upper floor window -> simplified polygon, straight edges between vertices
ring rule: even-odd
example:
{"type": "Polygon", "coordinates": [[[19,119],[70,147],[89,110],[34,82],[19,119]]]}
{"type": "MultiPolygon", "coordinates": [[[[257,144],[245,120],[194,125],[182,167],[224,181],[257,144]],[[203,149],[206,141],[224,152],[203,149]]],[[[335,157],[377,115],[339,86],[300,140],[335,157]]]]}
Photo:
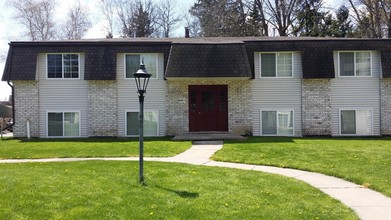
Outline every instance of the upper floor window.
{"type": "Polygon", "coordinates": [[[361,52],[355,51],[357,52],[339,52],[339,75],[342,76],[371,76],[371,52],[369,51],[359,51],[361,52]]]}
{"type": "Polygon", "coordinates": [[[79,78],[79,54],[75,54],[71,53],[73,54],[47,54],[47,78],[79,78]]]}
{"type": "Polygon", "coordinates": [[[293,56],[291,52],[279,52],[277,53],[261,53],[260,55],[261,71],[261,77],[292,77],[293,75],[293,56]]]}
{"type": "Polygon", "coordinates": [[[142,59],[143,61],[146,69],[149,74],[152,74],[151,78],[157,78],[157,54],[141,53],[143,54],[126,54],[125,57],[125,78],[133,78],[133,73],[137,72],[137,71],[140,67],[140,63],[142,59]]]}

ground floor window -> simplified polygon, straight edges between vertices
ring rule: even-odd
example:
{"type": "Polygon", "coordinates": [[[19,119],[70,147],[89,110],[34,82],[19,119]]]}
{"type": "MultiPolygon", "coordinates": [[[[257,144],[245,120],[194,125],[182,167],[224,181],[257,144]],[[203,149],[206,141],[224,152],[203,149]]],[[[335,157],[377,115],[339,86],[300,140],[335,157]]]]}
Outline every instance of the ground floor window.
{"type": "Polygon", "coordinates": [[[261,122],[262,130],[262,135],[274,135],[289,136],[293,135],[293,111],[261,111],[261,116],[262,124],[261,122]]]}
{"type": "Polygon", "coordinates": [[[49,112],[48,115],[48,136],[51,137],[76,137],[80,136],[80,116],[79,112],[49,112]]]}
{"type": "Polygon", "coordinates": [[[372,129],[372,110],[341,110],[340,113],[340,133],[346,135],[369,135],[373,134],[372,129]]]}
{"type": "MultiPolygon", "coordinates": [[[[158,136],[158,112],[156,111],[147,111],[145,112],[144,113],[144,135],[147,136],[158,136]]],[[[127,112],[126,115],[126,135],[129,136],[135,136],[139,135],[139,112],[127,112]]]]}

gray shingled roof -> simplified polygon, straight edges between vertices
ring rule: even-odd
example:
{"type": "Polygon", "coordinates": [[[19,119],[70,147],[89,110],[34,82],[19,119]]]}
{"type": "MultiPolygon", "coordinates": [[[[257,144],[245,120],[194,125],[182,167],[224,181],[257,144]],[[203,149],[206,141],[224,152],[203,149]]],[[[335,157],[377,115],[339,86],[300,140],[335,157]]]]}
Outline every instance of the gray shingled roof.
{"type": "Polygon", "coordinates": [[[165,77],[246,77],[250,78],[252,75],[244,43],[238,44],[172,44],[168,63],[165,77]]]}
{"type": "Polygon", "coordinates": [[[271,51],[299,51],[302,55],[303,78],[335,78],[334,70],[333,51],[338,50],[380,50],[383,77],[391,79],[391,39],[357,39],[335,38],[303,38],[279,37],[275,38],[257,37],[227,38],[219,37],[217,38],[177,38],[165,39],[147,38],[80,40],[68,41],[15,42],[11,42],[2,80],[36,80],[37,53],[59,52],[80,52],[85,53],[85,80],[116,80],[116,53],[163,53],[166,72],[166,77],[254,77],[254,52],[271,51]]]}

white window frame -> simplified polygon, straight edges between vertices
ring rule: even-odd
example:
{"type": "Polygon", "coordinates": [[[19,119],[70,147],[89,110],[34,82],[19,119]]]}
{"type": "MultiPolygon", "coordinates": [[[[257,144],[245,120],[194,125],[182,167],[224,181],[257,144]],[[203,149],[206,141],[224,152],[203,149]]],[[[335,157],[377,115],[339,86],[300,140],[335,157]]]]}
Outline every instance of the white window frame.
{"type": "MultiPolygon", "coordinates": [[[[81,117],[81,111],[79,110],[65,110],[67,111],[61,110],[49,110],[51,111],[46,111],[46,137],[49,138],[74,138],[81,137],[82,122],[81,117]],[[63,135],[61,136],[49,136],[49,121],[48,117],[49,113],[62,113],[63,115],[64,116],[64,113],[78,113],[79,117],[79,132],[78,136],[64,136],[64,122],[63,125],[63,135]]],[[[64,121],[64,117],[63,118],[64,121]]]]}
{"type": "MultiPolygon", "coordinates": [[[[159,110],[153,109],[145,109],[144,112],[144,117],[146,112],[152,112],[157,114],[157,124],[156,135],[145,135],[144,133],[144,136],[149,137],[158,137],[160,133],[159,126],[160,128],[160,121],[159,114],[159,110]]],[[[127,113],[131,112],[134,113],[139,113],[139,109],[128,109],[130,110],[125,110],[125,118],[125,136],[128,137],[137,137],[140,135],[128,135],[127,124],[127,113]]],[[[144,119],[145,121],[145,116],[144,119]]]]}
{"type": "Polygon", "coordinates": [[[295,113],[294,109],[284,109],[278,108],[280,109],[275,109],[271,108],[273,109],[260,109],[260,135],[263,136],[280,136],[291,137],[295,136],[295,113]],[[262,112],[265,111],[275,111],[276,113],[277,121],[276,119],[277,127],[277,134],[271,134],[263,135],[262,122],[262,112]],[[292,135],[284,135],[278,134],[278,126],[279,122],[278,115],[279,112],[286,112],[288,111],[292,112],[292,135]]]}
{"type": "Polygon", "coordinates": [[[276,52],[259,52],[259,77],[263,79],[267,79],[284,78],[294,78],[294,72],[295,74],[294,65],[294,52],[290,51],[280,51],[276,52]],[[275,60],[276,64],[275,62],[276,70],[275,68],[276,76],[262,76],[262,54],[275,54],[273,55],[277,56],[277,54],[284,54],[282,53],[287,53],[291,54],[292,60],[292,75],[290,76],[277,76],[278,68],[277,62],[278,63],[277,57],[275,60]]]}
{"type": "Polygon", "coordinates": [[[373,109],[371,108],[340,108],[339,111],[338,117],[339,135],[344,136],[370,136],[374,135],[374,124],[373,109]],[[372,118],[371,125],[371,129],[372,133],[370,134],[357,134],[357,123],[356,126],[356,134],[342,134],[342,128],[341,115],[341,111],[355,111],[355,118],[357,121],[357,111],[361,111],[360,110],[370,111],[371,113],[371,120],[372,118]]]}
{"type": "Polygon", "coordinates": [[[373,66],[372,62],[373,58],[373,54],[372,51],[366,50],[361,50],[357,51],[338,51],[338,55],[337,59],[338,65],[338,77],[344,78],[344,77],[348,78],[355,77],[363,78],[368,77],[372,77],[373,75],[373,66]],[[368,76],[357,76],[356,73],[356,53],[360,53],[358,52],[369,52],[370,54],[370,75],[368,76]],[[354,76],[345,76],[341,75],[340,53],[354,53],[354,76]]]}
{"type": "Polygon", "coordinates": [[[81,78],[81,53],[46,53],[46,79],[49,80],[80,80],[81,78]],[[78,77],[76,78],[64,78],[64,61],[63,56],[69,54],[69,55],[73,54],[77,54],[78,56],[78,77]],[[60,78],[49,78],[48,75],[48,55],[62,55],[62,77],[60,78]]]}
{"type": "Polygon", "coordinates": [[[153,79],[158,79],[159,77],[159,60],[158,60],[159,58],[158,53],[124,53],[123,57],[124,63],[124,71],[123,76],[125,80],[134,80],[134,78],[127,78],[126,75],[126,55],[138,55],[142,56],[143,54],[154,55],[155,55],[156,59],[156,77],[152,77],[151,75],[150,79],[155,80],[153,79]]]}

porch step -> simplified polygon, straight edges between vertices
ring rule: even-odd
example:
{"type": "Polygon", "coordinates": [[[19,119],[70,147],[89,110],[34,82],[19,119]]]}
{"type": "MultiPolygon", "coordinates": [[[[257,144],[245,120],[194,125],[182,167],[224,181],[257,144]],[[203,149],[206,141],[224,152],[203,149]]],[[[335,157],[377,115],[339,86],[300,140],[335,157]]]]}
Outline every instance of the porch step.
{"type": "Polygon", "coordinates": [[[191,133],[187,133],[180,135],[176,135],[173,140],[180,140],[199,141],[214,141],[233,140],[244,140],[247,138],[240,135],[238,135],[226,132],[189,132],[191,133]]]}

